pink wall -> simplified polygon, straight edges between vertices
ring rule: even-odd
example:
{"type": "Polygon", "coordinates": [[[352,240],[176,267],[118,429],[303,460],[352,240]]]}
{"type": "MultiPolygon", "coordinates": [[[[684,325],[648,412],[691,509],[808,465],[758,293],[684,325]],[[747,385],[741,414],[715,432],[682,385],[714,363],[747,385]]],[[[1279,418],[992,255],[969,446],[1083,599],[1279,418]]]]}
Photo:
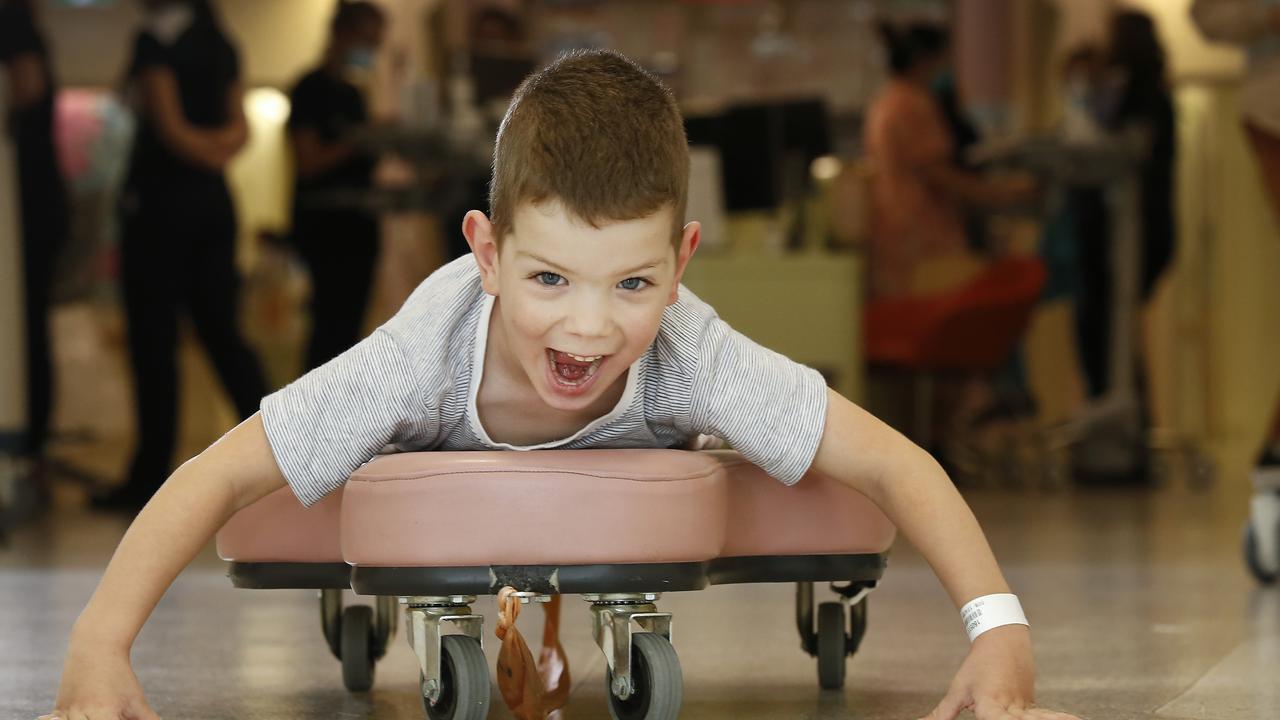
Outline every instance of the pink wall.
{"type": "Polygon", "coordinates": [[[1010,67],[1014,49],[1014,5],[1017,0],[956,0],[954,8],[954,48],[957,77],[968,104],[975,108],[1006,104],[1012,99],[1013,79],[1010,67]]]}

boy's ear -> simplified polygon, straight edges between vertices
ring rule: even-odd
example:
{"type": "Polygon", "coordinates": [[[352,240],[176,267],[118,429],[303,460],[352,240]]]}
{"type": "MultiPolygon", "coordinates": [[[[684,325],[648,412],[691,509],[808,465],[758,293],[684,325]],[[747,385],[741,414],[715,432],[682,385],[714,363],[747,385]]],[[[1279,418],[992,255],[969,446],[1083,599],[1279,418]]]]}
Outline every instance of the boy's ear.
{"type": "Polygon", "coordinates": [[[492,224],[485,214],[478,210],[471,210],[464,216],[462,231],[471,249],[481,274],[482,286],[486,293],[497,297],[498,289],[499,251],[492,224]]]}
{"type": "Polygon", "coordinates": [[[678,289],[687,265],[694,254],[700,242],[701,234],[701,227],[699,222],[693,221],[684,226],[680,245],[677,251],[675,280],[667,304],[674,304],[678,299],[678,289]]]}

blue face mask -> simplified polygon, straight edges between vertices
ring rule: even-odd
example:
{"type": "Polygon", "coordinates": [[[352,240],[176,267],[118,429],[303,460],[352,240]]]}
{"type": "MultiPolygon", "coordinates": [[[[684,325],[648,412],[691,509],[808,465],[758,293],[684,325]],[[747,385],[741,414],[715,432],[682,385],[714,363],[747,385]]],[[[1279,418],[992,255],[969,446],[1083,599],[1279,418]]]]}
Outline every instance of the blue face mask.
{"type": "Polygon", "coordinates": [[[371,69],[374,65],[375,53],[373,49],[368,47],[359,47],[349,50],[346,55],[345,63],[348,68],[366,71],[371,69]]]}

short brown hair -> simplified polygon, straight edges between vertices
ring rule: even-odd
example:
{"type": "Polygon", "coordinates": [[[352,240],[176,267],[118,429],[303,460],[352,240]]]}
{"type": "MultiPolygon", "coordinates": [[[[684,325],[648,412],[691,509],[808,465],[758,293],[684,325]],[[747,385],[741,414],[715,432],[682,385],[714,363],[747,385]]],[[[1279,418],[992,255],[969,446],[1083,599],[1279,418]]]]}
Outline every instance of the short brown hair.
{"type": "Polygon", "coordinates": [[[335,34],[356,30],[366,24],[376,24],[385,27],[386,19],[384,11],[378,6],[366,0],[340,0],[331,21],[331,33],[335,34]]]}
{"type": "Polygon", "coordinates": [[[490,191],[491,218],[498,241],[513,230],[514,213],[521,203],[559,200],[568,212],[596,228],[602,223],[647,217],[669,204],[675,213],[673,242],[678,242],[685,212],[690,158],[681,114],[670,89],[635,63],[617,52],[593,50],[570,52],[527,78],[519,87],[498,132],[490,191]]]}

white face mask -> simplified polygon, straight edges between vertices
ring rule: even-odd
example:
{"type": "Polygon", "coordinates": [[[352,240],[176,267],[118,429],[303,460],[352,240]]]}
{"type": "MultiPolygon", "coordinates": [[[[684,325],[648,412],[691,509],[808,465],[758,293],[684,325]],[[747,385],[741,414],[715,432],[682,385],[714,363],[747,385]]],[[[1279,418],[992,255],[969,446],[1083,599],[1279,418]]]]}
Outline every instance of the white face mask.
{"type": "Polygon", "coordinates": [[[162,43],[168,45],[176,41],[181,34],[190,26],[194,19],[194,13],[191,7],[184,3],[167,3],[156,8],[149,13],[145,23],[148,31],[162,43]]]}

